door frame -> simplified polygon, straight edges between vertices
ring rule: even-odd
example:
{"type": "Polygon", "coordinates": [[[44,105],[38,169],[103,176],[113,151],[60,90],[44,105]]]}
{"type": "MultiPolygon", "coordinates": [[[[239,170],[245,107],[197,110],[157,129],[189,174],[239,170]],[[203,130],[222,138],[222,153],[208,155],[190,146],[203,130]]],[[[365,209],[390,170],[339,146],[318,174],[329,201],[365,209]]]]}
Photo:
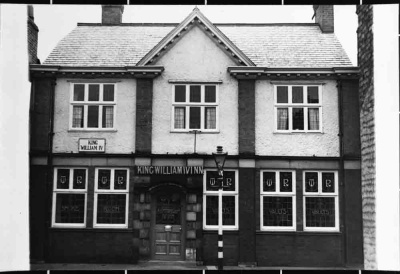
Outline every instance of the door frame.
{"type": "Polygon", "coordinates": [[[176,261],[185,261],[186,259],[186,198],[186,189],[180,185],[172,183],[163,183],[155,186],[149,189],[151,201],[151,209],[150,207],[151,214],[149,239],[150,241],[150,258],[153,260],[161,260],[155,258],[155,237],[156,213],[156,198],[157,194],[164,191],[173,192],[179,193],[181,200],[181,256],[176,261]]]}

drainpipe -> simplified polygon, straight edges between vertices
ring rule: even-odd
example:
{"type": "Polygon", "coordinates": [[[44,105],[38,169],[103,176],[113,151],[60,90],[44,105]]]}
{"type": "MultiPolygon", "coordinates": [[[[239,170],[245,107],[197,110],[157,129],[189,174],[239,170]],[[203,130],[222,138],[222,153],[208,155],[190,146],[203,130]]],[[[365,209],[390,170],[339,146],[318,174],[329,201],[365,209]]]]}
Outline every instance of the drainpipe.
{"type": "Polygon", "coordinates": [[[339,99],[338,109],[339,111],[339,170],[339,191],[339,204],[340,208],[339,210],[340,214],[342,220],[340,226],[340,230],[342,234],[342,242],[343,244],[342,261],[346,267],[347,264],[347,252],[346,229],[346,215],[345,217],[346,199],[345,187],[344,178],[345,180],[344,171],[344,156],[343,133],[343,100],[342,81],[337,79],[337,84],[339,99]]]}
{"type": "Polygon", "coordinates": [[[53,148],[54,126],[54,116],[55,94],[56,78],[50,78],[51,84],[49,98],[50,96],[49,115],[49,127],[50,131],[48,133],[48,138],[47,161],[47,168],[48,166],[47,175],[46,194],[47,208],[50,208],[50,214],[47,214],[46,227],[47,231],[46,236],[46,243],[47,247],[45,253],[45,260],[48,260],[50,244],[50,238],[49,231],[51,226],[52,216],[52,197],[53,173],[53,148]]]}

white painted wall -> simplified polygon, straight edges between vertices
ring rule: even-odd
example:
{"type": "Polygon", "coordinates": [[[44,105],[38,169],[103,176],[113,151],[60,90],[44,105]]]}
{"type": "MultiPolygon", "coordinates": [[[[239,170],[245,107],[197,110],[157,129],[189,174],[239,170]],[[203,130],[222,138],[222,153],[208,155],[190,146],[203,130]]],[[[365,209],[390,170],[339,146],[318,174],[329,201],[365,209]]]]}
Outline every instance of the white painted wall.
{"type": "Polygon", "coordinates": [[[55,92],[54,140],[53,143],[53,150],[55,153],[70,152],[78,153],[78,142],[79,138],[106,138],[106,153],[128,153],[135,152],[135,131],[136,119],[135,115],[136,111],[136,80],[132,79],[122,79],[117,81],[116,104],[116,112],[115,123],[116,131],[69,131],[70,103],[70,83],[65,79],[58,79],[55,92]]]}
{"type": "Polygon", "coordinates": [[[28,80],[27,28],[27,5],[0,5],[0,124],[0,171],[2,175],[0,183],[0,271],[29,270],[29,182],[29,123],[30,84],[28,80]]]}
{"type": "Polygon", "coordinates": [[[399,196],[400,192],[399,179],[399,70],[398,33],[398,5],[373,5],[374,61],[374,87],[375,105],[376,163],[376,259],[378,270],[400,270],[400,211],[399,196]]]}
{"type": "Polygon", "coordinates": [[[197,135],[197,153],[209,153],[216,152],[216,145],[223,145],[224,151],[228,151],[230,155],[238,154],[238,91],[237,80],[231,77],[227,71],[227,66],[234,66],[235,64],[200,28],[194,27],[171,48],[155,65],[165,66],[165,70],[162,75],[154,80],[153,107],[152,153],[194,153],[194,134],[190,133],[171,133],[172,105],[172,84],[167,80],[208,81],[213,81],[222,80],[222,84],[219,85],[219,121],[220,129],[219,133],[203,133],[197,135]]]}
{"type": "Polygon", "coordinates": [[[322,133],[274,133],[274,96],[274,86],[268,81],[256,81],[256,155],[281,156],[339,156],[339,139],[338,135],[339,131],[338,118],[338,92],[336,86],[336,81],[331,80],[321,81],[325,83],[322,87],[322,133]]]}

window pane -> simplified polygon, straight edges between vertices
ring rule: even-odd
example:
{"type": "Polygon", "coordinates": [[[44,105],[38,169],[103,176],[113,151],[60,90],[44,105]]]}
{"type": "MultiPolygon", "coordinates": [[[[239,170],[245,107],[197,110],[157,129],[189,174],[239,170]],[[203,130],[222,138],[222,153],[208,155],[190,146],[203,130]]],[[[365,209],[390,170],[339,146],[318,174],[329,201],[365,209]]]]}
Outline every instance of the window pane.
{"type": "Polygon", "coordinates": [[[293,226],[293,210],[292,197],[275,197],[263,196],[263,226],[293,226]]]}
{"type": "Polygon", "coordinates": [[[90,84],[92,85],[89,85],[89,96],[88,100],[91,101],[99,101],[99,86],[98,84],[94,85],[90,84]]]}
{"type": "Polygon", "coordinates": [[[175,102],[186,102],[186,86],[184,85],[179,85],[175,86],[175,102]]]}
{"type": "Polygon", "coordinates": [[[335,191],[335,178],[334,173],[322,173],[322,192],[330,193],[334,193],[335,191]]]}
{"type": "Polygon", "coordinates": [[[74,169],[73,172],[73,189],[85,189],[86,187],[86,170],[84,169],[74,169]]]}
{"type": "Polygon", "coordinates": [[[201,86],[197,85],[194,85],[190,86],[190,102],[201,102],[201,86]]]}
{"type": "Polygon", "coordinates": [[[280,192],[292,192],[292,173],[290,172],[280,172],[280,192]]]}
{"type": "Polygon", "coordinates": [[[293,130],[304,130],[304,109],[302,108],[294,108],[292,109],[293,123],[293,130]]]}
{"type": "Polygon", "coordinates": [[[216,129],[216,108],[214,107],[205,107],[205,120],[204,118],[205,124],[205,129],[216,129]]]}
{"type": "Polygon", "coordinates": [[[181,201],[179,193],[167,193],[163,194],[157,196],[156,205],[156,224],[160,224],[181,225],[181,201]]]}
{"type": "Polygon", "coordinates": [[[286,86],[278,86],[277,89],[277,103],[288,103],[288,87],[286,86]]]}
{"type": "Polygon", "coordinates": [[[83,128],[84,124],[83,126],[84,108],[83,106],[74,106],[73,109],[73,114],[72,127],[75,128],[83,128]]]}
{"type": "Polygon", "coordinates": [[[175,107],[174,120],[174,128],[177,129],[185,129],[185,108],[183,107],[175,107]]]}
{"type": "Polygon", "coordinates": [[[205,86],[205,102],[216,102],[216,86],[205,86]]]}
{"type": "Polygon", "coordinates": [[[190,107],[189,127],[191,129],[200,129],[200,118],[201,108],[199,107],[190,107]]]}
{"type": "Polygon", "coordinates": [[[206,225],[218,225],[218,196],[206,196],[206,225]]]}
{"type": "Polygon", "coordinates": [[[90,128],[97,128],[98,126],[98,124],[99,106],[88,106],[88,122],[87,126],[90,128]]]}
{"type": "Polygon", "coordinates": [[[307,102],[310,103],[319,103],[319,100],[318,87],[308,87],[307,90],[307,102]]]}
{"type": "MultiPolygon", "coordinates": [[[[224,191],[235,191],[236,186],[235,177],[235,172],[233,171],[224,171],[224,175],[223,188],[224,191]]],[[[217,171],[207,171],[206,174],[206,190],[209,191],[218,191],[218,187],[217,182],[218,175],[217,171]]]]}
{"type": "Polygon", "coordinates": [[[222,196],[222,210],[223,214],[222,215],[223,221],[223,225],[235,225],[235,196],[222,196]]]}
{"type": "Polygon", "coordinates": [[[58,169],[57,172],[57,189],[68,189],[69,187],[69,182],[70,170],[68,169],[58,169]]]}
{"type": "Polygon", "coordinates": [[[303,87],[301,86],[293,86],[292,89],[292,103],[303,103],[303,87]]]}
{"type": "Polygon", "coordinates": [[[275,172],[263,172],[263,191],[268,192],[275,192],[276,190],[276,176],[275,172]]]}
{"type": "Polygon", "coordinates": [[[72,194],[56,193],[55,217],[55,223],[69,223],[82,224],[84,223],[85,201],[85,194],[72,194]]]}
{"type": "Polygon", "coordinates": [[[278,108],[277,111],[277,129],[280,130],[288,130],[288,124],[289,126],[288,119],[288,108],[278,108]]]}
{"type": "Polygon", "coordinates": [[[114,85],[110,84],[105,84],[103,87],[103,101],[114,101],[114,85]]]}
{"type": "Polygon", "coordinates": [[[126,194],[98,194],[97,199],[97,224],[125,224],[126,208],[126,194]]]}
{"type": "Polygon", "coordinates": [[[125,190],[127,189],[127,170],[115,170],[114,181],[114,189],[118,189],[125,190]]]}
{"type": "Polygon", "coordinates": [[[306,172],[305,175],[305,191],[308,192],[318,192],[318,173],[316,172],[306,172]]]}
{"type": "Polygon", "coordinates": [[[335,227],[335,197],[305,197],[306,201],[305,200],[306,208],[306,227],[335,227]]]}
{"type": "Polygon", "coordinates": [[[98,172],[98,189],[110,189],[111,171],[112,170],[99,169],[98,172]]]}
{"type": "Polygon", "coordinates": [[[113,106],[103,106],[102,121],[102,127],[105,128],[113,128],[113,124],[114,108],[113,106]]]}
{"type": "Polygon", "coordinates": [[[74,87],[74,96],[73,100],[76,101],[84,101],[84,91],[85,85],[83,84],[75,84],[74,87]]]}
{"type": "Polygon", "coordinates": [[[319,109],[317,108],[308,108],[308,129],[311,130],[319,130],[319,109]]]}

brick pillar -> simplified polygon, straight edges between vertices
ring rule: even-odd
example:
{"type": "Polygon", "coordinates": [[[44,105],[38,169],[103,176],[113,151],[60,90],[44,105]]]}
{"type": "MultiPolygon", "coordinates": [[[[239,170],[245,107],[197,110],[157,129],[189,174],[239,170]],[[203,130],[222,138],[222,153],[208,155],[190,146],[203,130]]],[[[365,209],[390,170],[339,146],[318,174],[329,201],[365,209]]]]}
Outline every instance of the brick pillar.
{"type": "Polygon", "coordinates": [[[239,155],[255,155],[255,80],[238,80],[238,90],[239,120],[239,155]]]}
{"type": "Polygon", "coordinates": [[[255,199],[256,201],[255,192],[255,168],[240,168],[239,171],[239,231],[239,265],[256,265],[256,236],[255,232],[256,228],[256,220],[255,199]]]}
{"type": "Polygon", "coordinates": [[[152,127],[152,108],[153,86],[153,79],[149,79],[145,78],[142,79],[138,78],[137,81],[137,88],[136,111],[136,136],[135,140],[136,153],[149,154],[151,153],[152,127]]]}
{"type": "Polygon", "coordinates": [[[357,31],[358,39],[358,62],[360,69],[359,91],[361,150],[361,166],[363,217],[364,251],[364,265],[365,269],[376,269],[377,265],[376,260],[376,247],[375,198],[375,148],[374,103],[374,72],[373,68],[374,64],[373,53],[373,34],[372,30],[373,18],[373,11],[372,6],[368,5],[357,6],[358,22],[359,26],[357,31]]]}

